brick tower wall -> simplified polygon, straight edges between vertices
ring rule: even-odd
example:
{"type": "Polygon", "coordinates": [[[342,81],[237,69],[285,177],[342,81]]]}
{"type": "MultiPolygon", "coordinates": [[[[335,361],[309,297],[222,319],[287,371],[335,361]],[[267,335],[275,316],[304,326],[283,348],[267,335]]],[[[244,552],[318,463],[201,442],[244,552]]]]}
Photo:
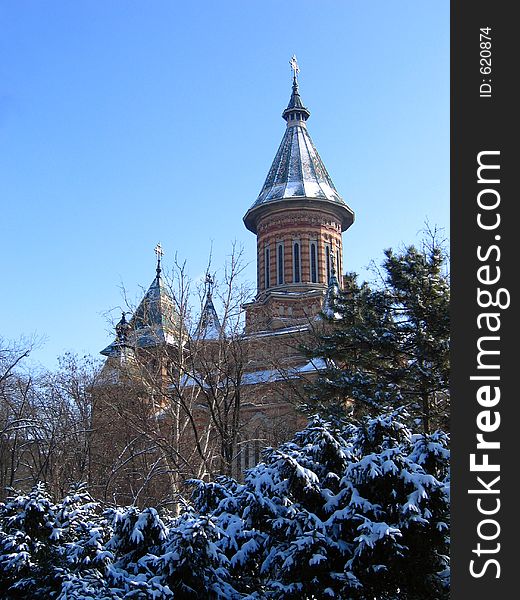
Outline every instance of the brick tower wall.
{"type": "Polygon", "coordinates": [[[258,223],[257,248],[257,289],[259,295],[269,290],[297,290],[299,287],[318,284],[327,286],[327,245],[330,252],[334,252],[337,272],[342,272],[342,247],[341,224],[337,216],[325,211],[308,209],[298,209],[290,210],[286,208],[282,211],[269,213],[258,223]],[[311,271],[311,242],[315,242],[317,247],[317,281],[312,282],[311,271]],[[300,243],[300,281],[295,281],[294,242],[300,243]],[[283,283],[279,279],[279,271],[278,250],[280,243],[283,248],[283,283]],[[269,249],[269,287],[266,289],[266,249],[269,249]]]}

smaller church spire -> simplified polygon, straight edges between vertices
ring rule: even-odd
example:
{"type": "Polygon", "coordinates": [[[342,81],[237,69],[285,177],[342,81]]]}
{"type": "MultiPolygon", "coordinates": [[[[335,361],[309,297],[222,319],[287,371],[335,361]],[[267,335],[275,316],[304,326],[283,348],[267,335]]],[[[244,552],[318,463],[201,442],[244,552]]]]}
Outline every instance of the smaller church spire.
{"type": "Polygon", "coordinates": [[[210,273],[208,272],[205,279],[205,299],[204,304],[198,324],[194,336],[196,340],[218,340],[222,333],[222,327],[217,313],[212,300],[212,296],[214,281],[210,273]]]}
{"type": "Polygon", "coordinates": [[[116,332],[116,344],[123,346],[128,344],[128,338],[131,328],[130,324],[127,322],[125,313],[123,310],[121,320],[117,323],[115,328],[116,332]]]}
{"type": "Polygon", "coordinates": [[[331,264],[330,275],[327,290],[323,300],[322,311],[327,317],[335,319],[339,317],[339,313],[335,310],[337,301],[340,294],[340,289],[338,280],[336,276],[336,269],[334,251],[331,254],[331,264]]]}
{"type": "Polygon", "coordinates": [[[132,332],[132,325],[126,319],[126,314],[123,310],[120,321],[115,326],[115,331],[116,335],[114,341],[107,347],[101,351],[101,354],[112,358],[116,357],[120,359],[121,363],[133,357],[134,348],[131,343],[130,337],[132,332]]]}
{"type": "Polygon", "coordinates": [[[156,275],[146,293],[128,323],[125,314],[116,327],[117,339],[100,353],[110,357],[114,348],[121,344],[121,340],[125,337],[130,341],[132,348],[143,348],[156,347],[162,345],[177,345],[185,333],[180,323],[180,318],[175,299],[161,278],[161,258],[165,254],[159,242],[154,249],[157,258],[156,275]]]}

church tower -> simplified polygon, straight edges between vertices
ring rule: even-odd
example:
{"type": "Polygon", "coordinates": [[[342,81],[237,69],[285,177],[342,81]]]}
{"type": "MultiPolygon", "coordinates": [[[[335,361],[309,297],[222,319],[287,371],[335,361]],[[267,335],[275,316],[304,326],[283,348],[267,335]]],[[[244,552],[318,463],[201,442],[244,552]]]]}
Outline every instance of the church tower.
{"type": "Polygon", "coordinates": [[[307,127],[310,112],[303,104],[299,91],[298,77],[299,69],[294,55],[290,62],[293,72],[292,91],[289,103],[281,115],[286,122],[286,130],[260,193],[256,200],[244,217],[245,227],[257,236],[257,294],[254,301],[246,305],[246,334],[262,331],[272,331],[303,324],[321,311],[324,296],[334,271],[342,274],[342,233],[354,222],[354,213],[338,193],[311,139],[307,127]]]}
{"type": "MultiPolygon", "coordinates": [[[[208,272],[201,315],[191,331],[185,329],[186,320],[162,276],[160,244],[156,247],[157,263],[155,278],[128,322],[124,313],[116,328],[116,339],[101,352],[107,358],[101,374],[96,416],[101,443],[99,447],[100,481],[110,476],[114,457],[122,457],[129,447],[137,457],[125,462],[119,478],[110,485],[124,495],[134,483],[131,477],[149,473],[140,462],[152,426],[160,441],[161,463],[168,471],[162,471],[150,494],[170,485],[161,475],[174,472],[179,481],[218,467],[238,477],[259,460],[262,447],[275,447],[305,426],[305,417],[295,409],[304,396],[306,382],[312,381],[326,364],[321,360],[308,360],[300,347],[311,341],[321,313],[334,317],[334,300],[340,292],[343,268],[342,233],[352,225],[355,214],[338,193],[310,137],[306,124],[311,114],[300,97],[296,57],[289,61],[293,70],[292,90],[287,108],[281,113],[287,127],[259,195],[244,217],[245,227],[257,236],[257,294],[245,307],[245,331],[237,334],[227,331],[213,304],[213,280],[208,272]],[[171,445],[162,445],[170,434],[176,434],[171,445]]],[[[152,453],[153,462],[160,455],[152,453]]]]}
{"type": "Polygon", "coordinates": [[[149,373],[156,375],[163,370],[170,352],[174,352],[186,338],[181,319],[175,301],[162,276],[161,260],[163,253],[161,245],[157,244],[155,251],[157,258],[155,277],[138,306],[128,321],[125,312],[116,327],[116,339],[99,353],[107,358],[102,370],[100,381],[104,383],[110,382],[119,383],[122,378],[130,376],[136,378],[144,365],[149,373]]]}

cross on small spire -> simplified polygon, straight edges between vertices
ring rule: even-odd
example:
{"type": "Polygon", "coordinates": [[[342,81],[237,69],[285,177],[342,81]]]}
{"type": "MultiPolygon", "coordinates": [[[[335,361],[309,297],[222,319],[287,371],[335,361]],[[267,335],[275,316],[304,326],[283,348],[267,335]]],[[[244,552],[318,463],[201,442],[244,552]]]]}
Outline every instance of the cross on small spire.
{"type": "Polygon", "coordinates": [[[298,64],[297,60],[296,55],[293,55],[290,60],[289,63],[293,72],[293,80],[295,81],[297,80],[297,76],[300,70],[298,64]]]}
{"type": "Polygon", "coordinates": [[[154,249],[154,251],[157,257],[157,266],[156,273],[157,271],[157,276],[159,276],[161,272],[161,259],[164,254],[164,252],[162,248],[161,244],[159,241],[154,249]]]}
{"type": "Polygon", "coordinates": [[[205,279],[206,293],[207,297],[211,297],[214,283],[214,281],[210,273],[208,272],[205,279]]]}

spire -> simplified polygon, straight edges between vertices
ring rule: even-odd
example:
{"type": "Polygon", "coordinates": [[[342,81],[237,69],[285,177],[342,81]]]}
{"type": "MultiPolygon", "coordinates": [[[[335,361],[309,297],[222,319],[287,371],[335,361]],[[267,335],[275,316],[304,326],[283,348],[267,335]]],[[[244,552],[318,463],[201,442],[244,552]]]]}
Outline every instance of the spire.
{"type": "Polygon", "coordinates": [[[222,333],[222,327],[217,313],[212,300],[212,293],[214,284],[214,280],[208,272],[205,281],[205,299],[204,304],[198,324],[194,336],[196,340],[215,340],[219,339],[222,333]]]}
{"type": "Polygon", "coordinates": [[[260,217],[268,212],[275,204],[278,208],[282,202],[287,207],[300,208],[304,206],[315,207],[326,205],[337,215],[341,222],[343,232],[354,222],[354,213],[340,196],[319,155],[308,132],[306,122],[310,115],[309,110],[304,106],[299,93],[298,77],[299,67],[294,55],[290,62],[293,71],[291,96],[287,107],[282,114],[287,123],[287,127],[264,184],[256,200],[244,217],[244,223],[250,231],[257,234],[257,224],[260,217]]]}
{"type": "Polygon", "coordinates": [[[174,345],[179,341],[179,316],[174,299],[162,280],[161,271],[161,260],[164,252],[159,242],[154,249],[157,259],[156,276],[134,314],[131,322],[135,331],[136,345],[140,347],[151,347],[163,344],[174,345]]]}
{"type": "Polygon", "coordinates": [[[327,290],[323,300],[322,311],[327,317],[335,319],[341,318],[336,309],[335,311],[337,301],[340,294],[340,289],[336,273],[334,252],[331,252],[331,267],[329,280],[327,290]]]}
{"type": "Polygon", "coordinates": [[[175,345],[179,343],[179,316],[174,299],[163,282],[161,275],[161,258],[165,254],[159,242],[154,249],[157,259],[155,277],[132,317],[128,323],[124,314],[121,320],[116,327],[116,340],[100,353],[110,357],[115,349],[121,342],[121,336],[125,337],[125,344],[130,345],[134,348],[148,348],[164,344],[175,345]]]}
{"type": "Polygon", "coordinates": [[[116,339],[100,353],[109,357],[118,357],[123,362],[130,357],[133,357],[133,348],[130,343],[130,339],[132,328],[126,319],[126,314],[123,310],[120,321],[115,325],[116,339]]]}
{"type": "Polygon", "coordinates": [[[116,332],[116,343],[123,345],[127,345],[128,341],[128,336],[131,328],[129,324],[126,320],[125,312],[122,312],[121,320],[117,324],[115,328],[116,332]]]}

